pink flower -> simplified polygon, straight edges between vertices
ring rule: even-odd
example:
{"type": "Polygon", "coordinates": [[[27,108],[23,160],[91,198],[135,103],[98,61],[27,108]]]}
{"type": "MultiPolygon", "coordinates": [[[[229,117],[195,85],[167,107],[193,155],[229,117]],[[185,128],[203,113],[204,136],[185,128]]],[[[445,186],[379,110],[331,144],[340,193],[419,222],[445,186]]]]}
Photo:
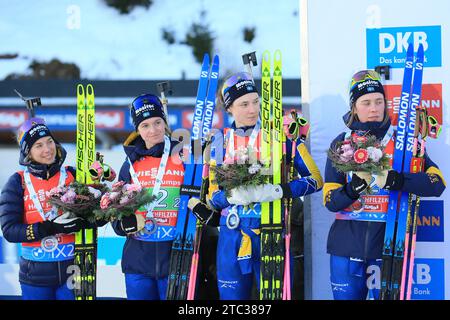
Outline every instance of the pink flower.
{"type": "Polygon", "coordinates": [[[69,188],[67,192],[61,196],[60,200],[65,203],[72,204],[74,204],[76,199],[77,195],[73,189],[69,188]]]}
{"type": "Polygon", "coordinates": [[[90,193],[94,195],[94,198],[99,198],[101,195],[101,191],[99,190],[88,186],[88,189],[90,193]]]}
{"type": "Polygon", "coordinates": [[[348,162],[353,158],[354,150],[350,144],[344,144],[340,147],[340,151],[342,152],[339,156],[340,160],[343,162],[348,162]]]}
{"type": "Polygon", "coordinates": [[[125,184],[125,182],[123,181],[119,181],[117,182],[112,185],[112,189],[115,190],[120,190],[125,184]]]}
{"type": "Polygon", "coordinates": [[[112,201],[114,201],[118,198],[120,197],[120,192],[116,192],[114,191],[110,193],[108,198],[112,201]]]}
{"type": "Polygon", "coordinates": [[[368,153],[366,149],[358,149],[354,154],[354,159],[356,163],[361,164],[366,162],[367,161],[369,157],[368,153]]]}
{"type": "Polygon", "coordinates": [[[127,192],[139,192],[143,189],[142,188],[140,184],[129,184],[125,185],[125,188],[127,192]]]}
{"type": "Polygon", "coordinates": [[[122,204],[127,204],[130,200],[130,198],[126,195],[120,199],[119,204],[124,205],[122,204]]]}
{"type": "Polygon", "coordinates": [[[361,143],[366,143],[368,139],[366,136],[359,136],[355,134],[354,136],[353,134],[353,142],[356,143],[363,144],[361,143]]]}
{"type": "Polygon", "coordinates": [[[102,197],[100,203],[101,210],[102,209],[107,209],[108,207],[111,203],[111,201],[109,197],[109,193],[105,193],[102,197]]]}
{"type": "Polygon", "coordinates": [[[235,159],[230,157],[229,157],[225,159],[223,163],[224,165],[228,165],[233,164],[235,163],[235,159]]]}
{"type": "Polygon", "coordinates": [[[60,194],[64,192],[64,188],[59,186],[52,188],[50,191],[46,192],[46,196],[50,198],[50,197],[60,194]]]}
{"type": "Polygon", "coordinates": [[[72,190],[70,190],[61,196],[61,201],[65,203],[75,203],[75,199],[77,196],[77,194],[72,190]]]}

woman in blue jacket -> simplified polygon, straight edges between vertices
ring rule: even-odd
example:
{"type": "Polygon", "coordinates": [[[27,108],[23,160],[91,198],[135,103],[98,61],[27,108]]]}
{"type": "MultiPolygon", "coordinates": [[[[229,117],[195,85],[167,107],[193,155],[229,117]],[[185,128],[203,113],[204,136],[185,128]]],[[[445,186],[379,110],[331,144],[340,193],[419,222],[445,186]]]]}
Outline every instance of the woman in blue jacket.
{"type": "MultiPolygon", "coordinates": [[[[298,139],[294,166],[301,176],[291,182],[279,185],[265,184],[250,188],[239,187],[229,190],[230,196],[226,197],[226,190],[221,189],[213,191],[214,181],[210,183],[209,207],[195,199],[189,200],[189,206],[200,221],[206,224],[220,223],[220,230],[217,251],[217,274],[220,299],[246,300],[251,298],[252,287],[254,282],[259,289],[261,252],[260,244],[261,202],[270,202],[284,198],[295,198],[319,191],[322,187],[322,178],[318,169],[306,148],[305,143],[298,139]],[[254,203],[252,207],[247,205],[254,203]]],[[[219,164],[233,157],[233,154],[243,147],[249,147],[259,151],[260,131],[260,125],[258,120],[260,111],[260,98],[256,87],[250,74],[242,72],[233,75],[224,82],[220,94],[226,111],[235,118],[231,128],[225,128],[223,138],[215,137],[215,156],[211,156],[219,164]],[[224,155],[223,159],[217,159],[219,153],[224,155]],[[224,146],[223,153],[217,151],[224,146]],[[222,147],[218,141],[223,141],[222,147]]],[[[287,161],[289,164],[292,146],[291,140],[287,140],[287,161]]]]}
{"type": "Polygon", "coordinates": [[[62,300],[69,300],[74,299],[74,294],[69,281],[68,267],[73,265],[74,251],[74,233],[86,225],[82,218],[69,218],[67,213],[58,212],[47,203],[45,194],[53,188],[59,186],[67,185],[75,179],[75,168],[62,166],[66,157],[66,152],[62,147],[53,137],[50,131],[41,118],[30,118],[19,129],[17,138],[20,146],[20,165],[25,168],[13,174],[3,188],[0,198],[0,221],[3,234],[6,240],[12,243],[21,243],[21,251],[19,277],[23,299],[62,300]]]}
{"type": "MultiPolygon", "coordinates": [[[[425,167],[424,172],[416,173],[403,173],[391,170],[385,175],[371,177],[360,173],[354,173],[350,176],[337,172],[328,158],[326,165],[325,182],[323,190],[324,204],[331,211],[336,213],[336,218],[329,232],[328,238],[327,251],[330,255],[331,285],[334,298],[347,300],[366,299],[369,288],[366,283],[369,276],[367,272],[368,268],[380,270],[388,199],[390,190],[403,191],[426,197],[434,196],[439,197],[445,188],[445,182],[442,174],[435,163],[425,154],[425,167]],[[360,207],[366,196],[365,191],[369,184],[374,181],[371,185],[372,192],[369,201],[378,205],[360,207]]],[[[338,135],[331,144],[331,148],[335,147],[336,142],[341,141],[346,137],[371,134],[382,140],[385,147],[385,152],[392,155],[394,150],[395,135],[386,106],[384,90],[378,74],[372,70],[364,70],[355,74],[352,78],[349,90],[350,98],[350,111],[344,115],[343,120],[349,130],[338,135]]],[[[375,299],[379,297],[379,288],[370,288],[375,299]]]]}
{"type": "Polygon", "coordinates": [[[142,210],[121,220],[113,222],[113,228],[118,235],[127,237],[123,250],[122,263],[122,270],[125,275],[127,298],[133,300],[164,300],[166,296],[171,249],[174,236],[179,204],[179,194],[184,174],[184,167],[179,152],[172,152],[177,143],[170,140],[166,116],[161,102],[157,96],[150,94],[145,94],[137,97],[132,103],[130,111],[136,131],[131,134],[124,144],[124,150],[127,157],[120,171],[119,181],[138,184],[148,189],[157,199],[142,210]]]}

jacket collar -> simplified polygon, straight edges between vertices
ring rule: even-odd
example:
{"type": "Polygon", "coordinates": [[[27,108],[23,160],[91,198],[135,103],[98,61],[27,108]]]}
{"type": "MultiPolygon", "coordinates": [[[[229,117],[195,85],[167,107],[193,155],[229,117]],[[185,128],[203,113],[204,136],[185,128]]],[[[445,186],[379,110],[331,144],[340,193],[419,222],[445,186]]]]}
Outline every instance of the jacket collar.
{"type": "MultiPolygon", "coordinates": [[[[363,123],[359,121],[353,121],[352,124],[347,127],[353,131],[361,131],[374,135],[379,139],[383,138],[387,132],[391,124],[391,122],[390,117],[384,125],[383,122],[369,122],[363,123]]],[[[351,114],[350,110],[343,116],[343,120],[345,124],[347,124],[350,118],[351,114]]]]}

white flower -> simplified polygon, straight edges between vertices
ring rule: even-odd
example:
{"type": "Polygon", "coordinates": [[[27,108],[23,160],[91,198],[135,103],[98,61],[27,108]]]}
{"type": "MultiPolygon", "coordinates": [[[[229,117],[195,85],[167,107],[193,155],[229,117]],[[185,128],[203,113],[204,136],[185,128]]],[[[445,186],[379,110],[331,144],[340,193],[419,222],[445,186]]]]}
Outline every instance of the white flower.
{"type": "Polygon", "coordinates": [[[382,158],[383,154],[381,150],[377,148],[373,147],[368,147],[367,150],[369,158],[375,162],[377,162],[382,158]]]}
{"type": "Polygon", "coordinates": [[[261,168],[262,167],[258,164],[252,164],[248,169],[249,174],[256,174],[261,168]]]}
{"type": "Polygon", "coordinates": [[[88,189],[90,193],[94,195],[94,198],[99,198],[101,195],[101,191],[94,188],[88,186],[88,189]]]}

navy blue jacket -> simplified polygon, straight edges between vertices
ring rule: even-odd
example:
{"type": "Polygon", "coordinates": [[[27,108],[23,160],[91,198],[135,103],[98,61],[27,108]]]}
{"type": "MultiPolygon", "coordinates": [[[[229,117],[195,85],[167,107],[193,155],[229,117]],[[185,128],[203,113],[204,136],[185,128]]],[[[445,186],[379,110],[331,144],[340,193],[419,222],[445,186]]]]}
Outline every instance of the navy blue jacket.
{"type": "MultiPolygon", "coordinates": [[[[28,239],[26,231],[29,224],[24,224],[23,218],[24,212],[24,188],[22,184],[22,179],[19,173],[14,173],[10,178],[2,190],[0,197],[0,222],[2,229],[3,235],[8,242],[15,243],[33,242],[38,241],[50,235],[45,233],[43,229],[38,226],[42,223],[36,223],[32,226],[35,237],[34,239],[28,239]]],[[[67,274],[67,267],[73,264],[73,259],[59,262],[37,262],[24,259],[20,257],[19,281],[22,283],[37,286],[59,286],[65,283],[70,274],[67,274]]],[[[40,165],[27,161],[25,155],[21,153],[19,163],[27,167],[32,175],[44,179],[48,179],[58,173],[66,157],[66,152],[57,142],[57,154],[55,163],[49,166],[45,165],[40,165]]],[[[75,170],[72,166],[67,169],[75,178],[75,170]]]]}
{"type": "MultiPolygon", "coordinates": [[[[328,237],[327,248],[327,252],[334,255],[364,259],[377,259],[381,258],[384,239],[385,227],[385,223],[379,222],[358,221],[350,220],[338,220],[336,219],[331,227],[328,237]]],[[[419,196],[423,196],[428,197],[433,196],[437,197],[441,195],[445,188],[445,183],[439,170],[436,164],[425,153],[425,172],[415,173],[404,173],[404,184],[402,191],[413,193],[419,196]]],[[[325,174],[324,195],[324,202],[326,207],[333,212],[337,212],[346,208],[358,198],[358,195],[353,193],[343,173],[339,173],[332,165],[330,160],[327,159],[325,174]]],[[[387,132],[390,126],[390,121],[384,125],[380,122],[362,123],[355,120],[349,128],[352,130],[361,130],[368,131],[379,139],[383,138],[387,132]]],[[[345,133],[341,133],[331,142],[331,147],[334,147],[337,141],[341,141],[345,138],[345,133]]],[[[349,116],[348,112],[344,117],[344,122],[347,123],[349,116]]]]}
{"type": "MultiPolygon", "coordinates": [[[[118,235],[127,237],[123,250],[122,261],[122,272],[130,274],[143,274],[153,278],[160,279],[168,276],[171,251],[173,241],[166,241],[150,242],[137,240],[126,235],[122,228],[120,221],[117,220],[112,222],[113,229],[118,235]]],[[[164,142],[156,145],[149,149],[146,148],[145,143],[139,135],[130,143],[124,143],[124,149],[126,154],[132,163],[146,156],[158,157],[162,157],[164,146],[164,142]]],[[[129,163],[126,159],[121,168],[119,175],[119,181],[124,181],[127,183],[132,183],[132,179],[129,170],[129,163]]],[[[171,150],[179,143],[172,141],[171,150]]]]}

